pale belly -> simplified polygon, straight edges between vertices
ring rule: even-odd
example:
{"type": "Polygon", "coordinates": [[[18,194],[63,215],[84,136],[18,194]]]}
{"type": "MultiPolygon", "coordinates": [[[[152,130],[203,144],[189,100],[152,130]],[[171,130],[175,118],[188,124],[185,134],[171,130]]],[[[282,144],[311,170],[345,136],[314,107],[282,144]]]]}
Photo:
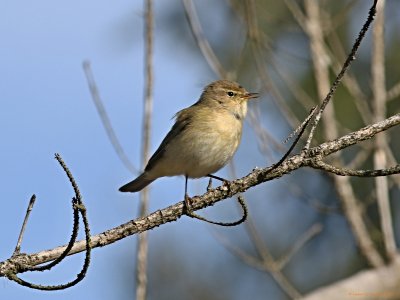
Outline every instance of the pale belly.
{"type": "Polygon", "coordinates": [[[237,149],[241,138],[241,126],[231,126],[227,128],[226,123],[220,130],[216,124],[210,128],[204,126],[201,128],[193,128],[176,138],[173,142],[169,143],[163,156],[151,172],[156,177],[168,176],[185,175],[191,178],[198,178],[214,173],[226,165],[233,156],[237,149]]]}

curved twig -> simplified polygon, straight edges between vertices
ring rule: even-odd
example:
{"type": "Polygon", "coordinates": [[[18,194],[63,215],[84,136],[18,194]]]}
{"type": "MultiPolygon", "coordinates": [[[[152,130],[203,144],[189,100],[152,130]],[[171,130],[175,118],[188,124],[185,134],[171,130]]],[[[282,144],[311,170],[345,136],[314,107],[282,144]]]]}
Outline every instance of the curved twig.
{"type": "Polygon", "coordinates": [[[247,220],[248,214],[248,209],[245,202],[244,198],[240,195],[237,197],[238,203],[239,203],[243,213],[241,219],[238,220],[233,222],[222,222],[214,221],[206,219],[206,218],[194,213],[191,211],[186,211],[186,213],[184,213],[190,217],[195,218],[208,223],[221,226],[230,227],[236,226],[242,223],[247,220]]]}
{"type": "MultiPolygon", "coordinates": [[[[270,181],[281,177],[307,165],[309,160],[318,157],[322,158],[351,146],[365,140],[370,139],[380,132],[387,130],[400,124],[400,113],[381,121],[367,126],[357,131],[348,134],[332,141],[327,142],[286,159],[283,163],[271,172],[271,167],[261,169],[257,168],[247,175],[216,188],[208,191],[200,196],[196,196],[192,198],[192,209],[195,211],[205,208],[225,199],[232,197],[264,182],[270,181]]],[[[101,247],[115,242],[128,236],[152,229],[166,223],[175,221],[184,215],[184,209],[185,205],[183,201],[160,210],[158,210],[144,217],[133,220],[99,234],[91,237],[91,248],[101,247]]],[[[4,277],[11,272],[18,273],[19,266],[27,265],[32,266],[44,263],[55,259],[64,251],[66,246],[61,246],[56,248],[32,254],[21,254],[0,263],[0,277],[4,277]]],[[[87,241],[77,241],[69,253],[69,255],[84,251],[87,246],[87,241]]]]}
{"type": "Polygon", "coordinates": [[[314,159],[309,161],[309,166],[313,168],[323,170],[337,175],[344,176],[368,177],[373,177],[386,176],[400,173],[400,164],[389,168],[376,170],[355,170],[344,168],[339,168],[332,165],[326,163],[319,159],[314,159]]]}
{"type": "MultiPolygon", "coordinates": [[[[60,290],[68,288],[75,285],[85,277],[90,263],[91,245],[91,241],[89,225],[86,213],[86,209],[82,201],[82,198],[78,187],[71,173],[59,154],[56,154],[55,157],[62,167],[70,181],[75,193],[75,196],[72,201],[74,213],[74,221],[73,232],[70,240],[67,246],[61,252],[59,256],[54,258],[54,260],[47,260],[42,263],[52,261],[44,266],[35,267],[31,267],[40,264],[28,264],[30,263],[22,264],[18,264],[13,268],[7,271],[4,276],[5,276],[23,286],[25,286],[33,289],[49,291],[60,290]],[[70,252],[74,245],[77,237],[79,226],[79,214],[81,214],[83,220],[85,231],[85,249],[86,253],[84,263],[81,271],[77,274],[77,278],[64,284],[56,285],[45,285],[35,284],[22,279],[17,276],[18,273],[49,270],[62,261],[70,252]]],[[[12,258],[19,259],[20,256],[24,258],[24,255],[13,255],[12,258]]]]}

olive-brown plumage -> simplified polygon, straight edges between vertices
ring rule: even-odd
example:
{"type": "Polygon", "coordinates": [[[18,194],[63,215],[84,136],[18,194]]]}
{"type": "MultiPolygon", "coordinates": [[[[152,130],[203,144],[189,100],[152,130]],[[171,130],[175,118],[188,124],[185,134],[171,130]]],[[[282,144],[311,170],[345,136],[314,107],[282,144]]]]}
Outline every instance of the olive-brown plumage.
{"type": "Polygon", "coordinates": [[[138,177],[120,188],[120,192],[138,192],[157,178],[169,176],[183,175],[187,178],[200,178],[216,172],[228,163],[236,151],[241,139],[243,121],[246,115],[248,99],[257,97],[257,93],[249,93],[242,87],[238,83],[226,80],[218,80],[206,86],[198,101],[191,106],[180,111],[176,115],[176,120],[173,126],[149,161],[143,173],[138,177]]]}

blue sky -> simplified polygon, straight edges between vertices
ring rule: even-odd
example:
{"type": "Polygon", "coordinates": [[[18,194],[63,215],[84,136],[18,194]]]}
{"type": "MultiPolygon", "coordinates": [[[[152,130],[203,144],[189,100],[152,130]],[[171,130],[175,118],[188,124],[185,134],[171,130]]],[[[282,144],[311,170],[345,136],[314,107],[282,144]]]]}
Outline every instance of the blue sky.
{"type": "MultiPolygon", "coordinates": [[[[37,1],[3,1],[0,5],[0,128],[2,154],[0,158],[0,187],[2,191],[2,207],[0,260],[7,259],[13,251],[29,198],[34,193],[38,196],[22,245],[22,252],[34,252],[64,244],[70,235],[71,217],[70,200],[73,194],[66,178],[54,158],[54,153],[60,153],[78,181],[88,210],[92,233],[97,233],[137,217],[137,195],[130,196],[117,192],[118,187],[133,177],[122,165],[108,141],[90,96],[82,68],[83,60],[89,59],[105,106],[123,146],[135,165],[139,168],[141,118],[143,91],[143,76],[142,1],[58,1],[37,1]]],[[[171,43],[162,29],[156,25],[155,56],[155,102],[152,144],[153,150],[171,126],[174,113],[196,101],[203,86],[216,78],[205,71],[207,67],[196,62],[179,43],[171,43]]],[[[46,293],[27,289],[5,279],[0,279],[0,297],[6,299],[132,299],[133,279],[125,276],[134,270],[135,238],[129,238],[109,247],[94,250],[92,262],[87,278],[77,286],[65,291],[46,293]],[[131,256],[131,263],[125,263],[121,258],[131,256]]],[[[218,244],[210,234],[209,227],[184,217],[176,224],[152,231],[151,241],[165,240],[167,235],[178,238],[189,230],[197,233],[194,240],[197,250],[207,249],[210,243],[218,244]]],[[[181,177],[158,180],[152,191],[151,210],[167,206],[182,198],[184,181],[181,177]]],[[[72,279],[82,263],[82,256],[75,256],[47,274],[23,274],[24,278],[43,284],[56,284],[72,279]]],[[[190,192],[202,192],[202,180],[191,184],[190,192]]],[[[170,9],[166,3],[156,2],[156,13],[170,9]]],[[[192,247],[191,243],[181,243],[182,250],[192,247]]],[[[254,136],[249,138],[255,150],[257,146],[254,136]]],[[[253,161],[247,170],[239,172],[243,175],[254,166],[253,161]]],[[[217,246],[215,253],[224,251],[217,246]]],[[[169,1],[170,6],[180,1],[169,1]]]]}

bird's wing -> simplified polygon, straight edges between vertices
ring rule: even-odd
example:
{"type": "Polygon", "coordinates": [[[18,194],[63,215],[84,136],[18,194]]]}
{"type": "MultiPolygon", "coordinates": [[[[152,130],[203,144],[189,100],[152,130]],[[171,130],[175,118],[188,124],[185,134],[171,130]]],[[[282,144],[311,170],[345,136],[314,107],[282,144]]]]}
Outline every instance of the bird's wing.
{"type": "Polygon", "coordinates": [[[176,136],[180,135],[191,122],[191,117],[189,112],[191,107],[179,111],[179,112],[175,114],[176,119],[175,123],[171,129],[165,137],[158,148],[152,156],[149,161],[145,169],[145,171],[151,170],[155,164],[155,162],[162,158],[165,152],[166,147],[176,136]]]}

